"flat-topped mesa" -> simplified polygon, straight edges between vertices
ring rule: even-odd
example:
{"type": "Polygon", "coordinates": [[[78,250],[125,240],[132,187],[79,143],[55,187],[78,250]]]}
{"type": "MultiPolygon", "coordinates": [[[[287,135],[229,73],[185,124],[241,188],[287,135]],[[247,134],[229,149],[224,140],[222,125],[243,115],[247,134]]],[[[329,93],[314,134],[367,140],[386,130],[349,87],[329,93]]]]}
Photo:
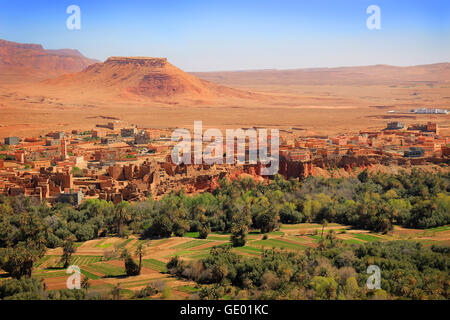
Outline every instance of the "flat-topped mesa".
{"type": "Polygon", "coordinates": [[[153,67],[163,67],[167,65],[168,63],[167,58],[161,58],[141,57],[111,57],[106,60],[105,64],[111,64],[132,65],[146,66],[153,67]]]}
{"type": "Polygon", "coordinates": [[[49,80],[45,84],[59,86],[67,90],[71,88],[76,91],[90,92],[107,96],[121,97],[125,99],[138,100],[147,99],[162,102],[196,101],[196,103],[231,97],[240,98],[254,98],[250,93],[217,85],[201,79],[185,72],[171,64],[166,58],[140,57],[118,57],[114,56],[109,58],[103,63],[93,64],[81,72],[49,80]]]}
{"type": "Polygon", "coordinates": [[[4,40],[0,39],[0,47],[7,47],[25,49],[30,49],[39,51],[43,51],[44,49],[42,45],[38,44],[30,44],[20,43],[4,40]]]}

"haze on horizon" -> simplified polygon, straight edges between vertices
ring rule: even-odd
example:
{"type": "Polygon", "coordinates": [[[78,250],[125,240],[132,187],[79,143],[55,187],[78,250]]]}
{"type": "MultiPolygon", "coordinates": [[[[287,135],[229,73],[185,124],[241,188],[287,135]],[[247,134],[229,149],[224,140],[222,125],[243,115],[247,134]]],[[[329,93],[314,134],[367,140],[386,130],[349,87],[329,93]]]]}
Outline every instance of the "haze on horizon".
{"type": "Polygon", "coordinates": [[[419,1],[355,0],[334,1],[330,0],[308,1],[279,0],[211,1],[192,0],[150,1],[136,0],[125,3],[117,1],[96,1],[78,0],[54,2],[49,0],[39,1],[12,1],[0,0],[0,38],[21,43],[38,43],[49,49],[69,48],[78,50],[88,57],[103,61],[110,56],[142,56],[165,57],[175,65],[186,71],[205,71],[310,68],[385,64],[403,66],[450,62],[450,2],[442,0],[419,1]],[[66,29],[67,6],[77,4],[81,9],[81,30],[70,30],[66,29]],[[381,30],[370,30],[366,27],[367,7],[374,4],[381,8],[381,30]]]}

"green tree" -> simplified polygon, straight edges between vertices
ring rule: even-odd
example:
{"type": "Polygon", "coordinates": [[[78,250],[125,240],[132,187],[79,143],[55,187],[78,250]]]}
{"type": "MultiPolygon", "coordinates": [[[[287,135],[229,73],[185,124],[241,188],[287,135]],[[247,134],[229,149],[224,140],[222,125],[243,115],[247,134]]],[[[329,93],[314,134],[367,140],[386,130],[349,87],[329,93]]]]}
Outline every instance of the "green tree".
{"type": "Polygon", "coordinates": [[[130,205],[127,201],[123,201],[122,202],[116,205],[115,208],[115,213],[116,231],[119,236],[122,236],[122,229],[123,225],[127,220],[129,216],[129,212],[128,212],[130,205]]]}
{"type": "Polygon", "coordinates": [[[314,276],[310,283],[311,288],[314,290],[315,296],[318,299],[324,300],[328,300],[335,299],[338,286],[337,282],[331,277],[314,276]]]}
{"type": "Polygon", "coordinates": [[[359,287],[356,279],[354,278],[356,277],[350,277],[346,279],[346,280],[343,291],[345,299],[352,299],[354,298],[358,295],[359,291],[359,287]]]}
{"type": "Polygon", "coordinates": [[[208,236],[211,231],[209,227],[205,225],[202,225],[199,229],[199,238],[202,239],[207,239],[208,236]]]}
{"type": "Polygon", "coordinates": [[[156,237],[157,238],[171,237],[172,233],[173,223],[167,216],[163,215],[159,215],[153,220],[151,224],[144,232],[144,236],[152,238],[156,237]]]}
{"type": "Polygon", "coordinates": [[[248,232],[248,227],[245,225],[241,223],[236,223],[232,226],[231,231],[231,233],[230,240],[233,246],[236,247],[240,247],[245,246],[248,232]]]}
{"type": "Polygon", "coordinates": [[[326,238],[326,239],[330,241],[330,246],[332,249],[335,245],[335,242],[337,238],[336,235],[336,234],[334,230],[331,230],[327,233],[326,238]]]}
{"type": "Polygon", "coordinates": [[[4,280],[0,282],[0,300],[40,300],[46,298],[45,292],[43,286],[43,281],[36,279],[23,278],[21,279],[10,279],[4,280]]]}
{"type": "Polygon", "coordinates": [[[120,300],[120,292],[121,288],[121,284],[120,282],[115,285],[114,286],[111,292],[112,296],[114,300],[120,300]]]}
{"type": "Polygon", "coordinates": [[[63,254],[62,254],[60,262],[63,264],[63,268],[68,268],[71,263],[72,257],[72,256],[76,251],[76,249],[72,240],[67,240],[64,242],[63,249],[63,254]]]}
{"type": "Polygon", "coordinates": [[[271,206],[266,208],[267,209],[262,212],[261,212],[256,216],[255,221],[255,227],[260,229],[262,234],[263,233],[268,233],[273,231],[279,226],[278,222],[279,220],[279,216],[277,211],[271,206]]]}
{"type": "Polygon", "coordinates": [[[133,259],[129,253],[127,249],[123,249],[122,254],[121,252],[120,258],[124,261],[124,265],[127,276],[136,276],[140,274],[140,270],[139,265],[136,264],[133,259]]]}
{"type": "Polygon", "coordinates": [[[321,224],[322,224],[321,238],[323,239],[324,231],[325,227],[327,227],[328,223],[329,222],[325,219],[323,219],[321,224]]]}
{"type": "Polygon", "coordinates": [[[10,274],[10,276],[16,279],[19,279],[24,276],[29,278],[31,277],[34,263],[40,259],[43,255],[43,252],[33,246],[28,247],[23,243],[19,243],[16,247],[12,248],[4,248],[0,249],[0,267],[4,270],[10,274]]]}
{"type": "Polygon", "coordinates": [[[358,176],[358,180],[363,183],[364,183],[368,182],[369,178],[368,172],[366,168],[365,170],[361,172],[358,176]]]}
{"type": "Polygon", "coordinates": [[[42,220],[36,212],[27,212],[28,208],[32,209],[31,199],[21,198],[15,199],[13,207],[16,215],[11,218],[10,225],[14,231],[13,233],[7,232],[3,234],[0,231],[1,240],[6,246],[0,249],[0,267],[7,272],[14,278],[18,279],[24,276],[31,277],[33,266],[35,262],[42,258],[46,250],[46,236],[47,230],[42,220]]]}
{"type": "Polygon", "coordinates": [[[91,285],[90,280],[88,277],[84,276],[81,282],[81,288],[82,288],[87,292],[89,289],[91,285]]]}
{"type": "Polygon", "coordinates": [[[135,253],[139,258],[139,264],[138,268],[139,270],[139,274],[140,274],[142,266],[142,258],[145,254],[145,250],[142,244],[139,244],[137,248],[135,253]]]}

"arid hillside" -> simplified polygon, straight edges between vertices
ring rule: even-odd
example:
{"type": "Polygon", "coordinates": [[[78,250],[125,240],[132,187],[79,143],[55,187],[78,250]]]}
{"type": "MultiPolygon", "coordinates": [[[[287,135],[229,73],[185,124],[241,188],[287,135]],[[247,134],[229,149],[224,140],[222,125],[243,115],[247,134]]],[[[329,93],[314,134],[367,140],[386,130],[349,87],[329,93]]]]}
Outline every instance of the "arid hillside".
{"type": "Polygon", "coordinates": [[[450,64],[446,63],[411,67],[377,66],[338,68],[197,73],[185,73],[162,58],[149,58],[113,57],[102,63],[94,63],[76,51],[66,50],[45,50],[39,45],[7,43],[3,41],[1,46],[0,62],[0,104],[0,137],[44,134],[52,130],[91,129],[97,124],[113,120],[119,122],[157,128],[192,127],[195,120],[202,120],[204,128],[245,128],[251,126],[269,128],[295,128],[305,135],[331,135],[354,132],[364,129],[383,129],[389,121],[399,120],[406,125],[416,123],[437,122],[443,132],[450,132],[450,115],[424,115],[409,113],[413,108],[435,108],[450,109],[450,64]],[[79,69],[72,73],[62,71],[70,68],[79,69]]]}
{"type": "Polygon", "coordinates": [[[104,62],[92,65],[80,72],[61,76],[44,82],[48,87],[62,88],[66,91],[82,91],[86,93],[100,93],[104,96],[115,96],[119,98],[134,100],[153,100],[162,102],[177,103],[181,100],[203,101],[224,98],[253,98],[251,93],[225,87],[206,81],[184,72],[171,64],[164,58],[132,57],[111,57],[104,62]]]}
{"type": "Polygon", "coordinates": [[[27,82],[40,80],[61,75],[66,73],[77,72],[98,61],[90,59],[83,56],[79,51],[70,49],[52,50],[46,50],[39,44],[23,44],[0,39],[0,83],[21,82],[27,82]]]}
{"type": "Polygon", "coordinates": [[[262,70],[240,71],[214,72],[191,73],[206,80],[226,85],[237,85],[241,86],[256,85],[391,85],[428,83],[432,84],[443,83],[450,83],[450,63],[439,63],[441,64],[421,65],[417,66],[401,67],[386,65],[382,65],[355,67],[325,68],[301,69],[279,70],[262,70]]]}

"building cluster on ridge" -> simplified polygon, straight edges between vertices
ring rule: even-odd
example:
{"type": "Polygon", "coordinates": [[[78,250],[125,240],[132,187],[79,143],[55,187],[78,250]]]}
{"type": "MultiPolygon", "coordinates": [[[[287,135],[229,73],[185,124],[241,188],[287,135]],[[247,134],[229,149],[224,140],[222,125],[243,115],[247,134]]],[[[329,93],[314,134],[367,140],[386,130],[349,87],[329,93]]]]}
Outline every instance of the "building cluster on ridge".
{"type": "Polygon", "coordinates": [[[449,156],[449,151],[450,137],[443,137],[439,136],[439,129],[436,123],[429,122],[426,124],[415,124],[410,126],[406,129],[401,122],[389,122],[385,129],[377,131],[361,131],[356,135],[342,135],[334,137],[315,137],[297,138],[295,134],[291,134],[289,139],[285,139],[280,146],[281,154],[292,160],[300,160],[307,161],[316,158],[332,158],[344,155],[367,155],[374,154],[398,157],[439,158],[449,156]],[[411,155],[410,150],[419,150],[421,153],[411,155]]]}
{"type": "MultiPolygon", "coordinates": [[[[250,175],[260,179],[261,164],[225,165],[175,165],[171,160],[171,151],[176,142],[171,141],[172,129],[144,129],[133,126],[119,126],[114,122],[98,125],[90,131],[74,130],[70,132],[49,132],[45,136],[22,138],[8,136],[0,146],[0,194],[8,196],[25,195],[50,202],[66,202],[78,204],[85,198],[97,198],[117,203],[121,201],[139,201],[151,196],[158,197],[171,191],[184,189],[187,193],[214,189],[222,178],[227,177],[232,179],[242,175],[250,175]]],[[[312,173],[311,167],[332,165],[353,168],[370,162],[372,158],[378,161],[396,159],[401,163],[408,161],[415,165],[428,162],[448,164],[450,154],[450,137],[439,136],[439,127],[434,123],[413,125],[406,128],[399,122],[390,122],[385,129],[376,131],[363,131],[353,135],[341,135],[333,137],[301,137],[295,127],[291,130],[280,130],[280,173],[287,178],[293,177],[298,178],[305,177],[312,173]]]]}

